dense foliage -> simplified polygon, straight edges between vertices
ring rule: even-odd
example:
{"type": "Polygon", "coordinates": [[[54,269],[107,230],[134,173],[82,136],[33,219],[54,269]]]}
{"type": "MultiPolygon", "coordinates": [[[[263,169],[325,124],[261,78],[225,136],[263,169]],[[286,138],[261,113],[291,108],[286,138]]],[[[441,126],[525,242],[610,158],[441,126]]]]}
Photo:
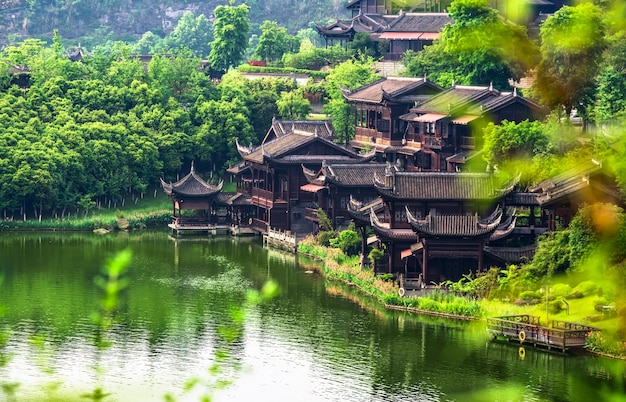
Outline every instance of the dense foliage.
{"type": "Polygon", "coordinates": [[[60,216],[79,208],[82,214],[97,205],[121,202],[128,193],[140,193],[158,185],[160,176],[171,181],[186,173],[191,161],[195,160],[199,171],[214,170],[218,173],[239,158],[233,143],[237,138],[242,144],[257,143],[265,134],[274,116],[278,116],[279,93],[293,91],[297,87],[294,79],[268,79],[249,81],[237,73],[228,74],[217,87],[201,69],[201,60],[184,51],[167,55],[156,54],[147,65],[133,56],[130,46],[118,43],[111,53],[96,52],[78,63],[68,59],[57,35],[51,47],[38,40],[28,40],[19,46],[9,47],[0,54],[0,67],[6,74],[11,66],[29,66],[29,90],[10,85],[9,75],[4,75],[3,90],[0,94],[0,208],[4,217],[40,217],[45,213],[60,216]]]}
{"type": "Polygon", "coordinates": [[[404,59],[408,76],[427,76],[435,82],[445,87],[453,84],[478,85],[487,85],[491,83],[498,88],[508,88],[510,78],[516,81],[523,77],[533,62],[536,52],[524,29],[514,25],[505,23],[499,16],[497,11],[491,7],[486,0],[456,0],[448,7],[449,14],[454,23],[446,25],[441,34],[441,38],[420,52],[407,52],[404,59]]]}

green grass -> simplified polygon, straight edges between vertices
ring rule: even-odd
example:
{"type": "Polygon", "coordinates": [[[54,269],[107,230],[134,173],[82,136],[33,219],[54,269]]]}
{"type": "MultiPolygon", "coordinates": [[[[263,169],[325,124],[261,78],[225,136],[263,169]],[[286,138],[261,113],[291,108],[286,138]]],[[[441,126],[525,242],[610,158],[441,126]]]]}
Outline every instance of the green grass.
{"type": "Polygon", "coordinates": [[[0,221],[0,230],[18,230],[22,229],[43,230],[91,230],[100,228],[111,229],[117,227],[117,218],[124,218],[129,222],[131,228],[164,226],[171,221],[172,208],[171,202],[163,191],[159,190],[156,195],[152,192],[142,198],[138,198],[134,200],[128,199],[123,206],[119,204],[115,208],[106,206],[90,209],[86,214],[84,210],[70,211],[70,218],[50,217],[41,220],[33,219],[22,220],[18,219],[0,221]]]}

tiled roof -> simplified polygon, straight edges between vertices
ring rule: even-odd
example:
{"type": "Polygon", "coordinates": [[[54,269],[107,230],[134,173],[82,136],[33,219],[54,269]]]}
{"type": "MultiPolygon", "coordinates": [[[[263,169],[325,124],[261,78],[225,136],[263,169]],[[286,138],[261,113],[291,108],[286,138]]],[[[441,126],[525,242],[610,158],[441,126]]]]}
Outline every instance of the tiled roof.
{"type": "Polygon", "coordinates": [[[447,13],[402,13],[384,32],[440,32],[446,24],[454,22],[447,13]]]}
{"type": "Polygon", "coordinates": [[[257,163],[264,163],[265,160],[273,160],[279,162],[294,164],[299,164],[303,162],[320,163],[325,160],[329,161],[344,162],[344,163],[366,161],[372,159],[375,154],[374,152],[367,155],[358,154],[353,151],[333,142],[328,138],[304,132],[298,130],[294,130],[270,141],[266,142],[242,155],[245,160],[257,163]],[[336,149],[335,154],[314,154],[304,153],[298,154],[293,152],[315,142],[323,143],[327,147],[336,149]]]}
{"type": "Polygon", "coordinates": [[[329,120],[304,120],[300,121],[294,120],[273,120],[272,124],[265,137],[264,142],[269,138],[271,133],[273,133],[275,137],[281,137],[295,132],[315,134],[322,137],[331,138],[335,138],[335,133],[332,124],[329,120]]]}
{"type": "Polygon", "coordinates": [[[220,192],[222,188],[223,182],[215,186],[208,184],[195,173],[193,162],[192,163],[190,173],[175,183],[168,183],[161,179],[161,183],[164,190],[168,195],[174,194],[178,195],[198,197],[212,195],[220,192]]]}
{"type": "Polygon", "coordinates": [[[423,220],[414,220],[410,221],[412,227],[415,232],[420,235],[442,236],[465,237],[474,237],[486,235],[494,232],[500,223],[501,214],[492,222],[484,222],[476,215],[429,215],[423,220]]]}
{"type": "Polygon", "coordinates": [[[484,102],[500,96],[500,92],[487,87],[465,86],[453,86],[453,87],[433,97],[419,106],[410,110],[415,113],[436,113],[448,115],[453,115],[457,113],[465,114],[468,105],[479,105],[484,102]]]}
{"type": "Polygon", "coordinates": [[[375,174],[382,175],[384,174],[386,168],[386,164],[329,164],[322,167],[322,172],[326,178],[326,182],[332,182],[342,186],[356,186],[360,187],[369,186],[373,187],[375,174]]]}
{"type": "MultiPolygon", "coordinates": [[[[376,185],[381,194],[392,198],[418,200],[487,200],[501,197],[504,186],[499,186],[493,175],[485,173],[459,173],[437,172],[394,172],[393,177],[393,185],[389,187],[381,186],[380,180],[376,185]]],[[[378,175],[378,181],[383,176],[378,175]]]]}
{"type": "Polygon", "coordinates": [[[521,247],[496,247],[488,246],[484,247],[484,251],[508,263],[517,263],[531,260],[535,253],[537,246],[532,244],[531,246],[521,247]]]}
{"type": "MultiPolygon", "coordinates": [[[[354,102],[363,102],[378,103],[382,102],[384,94],[388,94],[391,96],[398,96],[426,84],[428,82],[423,78],[411,78],[389,77],[374,82],[370,84],[354,90],[344,95],[347,100],[354,102]]],[[[434,86],[431,82],[427,84],[434,86]]]]}

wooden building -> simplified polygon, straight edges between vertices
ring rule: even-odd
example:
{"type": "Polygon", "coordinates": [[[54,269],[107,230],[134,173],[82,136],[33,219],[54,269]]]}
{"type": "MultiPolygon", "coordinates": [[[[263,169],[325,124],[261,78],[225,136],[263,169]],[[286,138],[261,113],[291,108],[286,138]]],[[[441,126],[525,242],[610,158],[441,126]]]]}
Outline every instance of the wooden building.
{"type": "MultiPolygon", "coordinates": [[[[352,218],[349,212],[350,199],[355,198],[366,203],[377,199],[378,195],[373,184],[374,175],[384,175],[386,165],[378,163],[353,164],[331,163],[324,161],[320,170],[316,172],[303,167],[303,172],[309,183],[300,188],[305,191],[315,192],[315,204],[327,214],[335,228],[345,227],[352,218]]],[[[307,209],[306,218],[317,223],[318,219],[315,214],[316,208],[307,209]]]]}
{"type": "Polygon", "coordinates": [[[601,161],[591,160],[586,163],[564,173],[539,183],[528,190],[535,195],[542,212],[541,222],[549,230],[553,231],[560,227],[567,227],[582,204],[591,205],[595,203],[611,203],[616,205],[623,206],[621,191],[615,180],[614,176],[603,167],[601,161]]]}
{"type": "Polygon", "coordinates": [[[352,41],[357,33],[367,33],[374,42],[387,44],[383,60],[392,61],[399,61],[407,50],[420,51],[427,45],[431,45],[439,36],[445,25],[453,22],[446,12],[424,12],[420,13],[399,11],[393,13],[389,12],[390,7],[379,1],[375,4],[362,4],[368,1],[362,1],[353,3],[353,5],[360,4],[360,9],[353,8],[352,18],[348,20],[338,20],[325,26],[319,25],[315,26],[320,35],[324,38],[327,47],[338,44],[345,48],[352,41]]]}
{"type": "MultiPolygon", "coordinates": [[[[485,173],[407,172],[400,172],[388,166],[383,178],[376,174],[374,185],[384,206],[384,213],[370,209],[369,223],[380,240],[384,244],[388,260],[386,267],[389,273],[401,273],[407,278],[420,278],[421,284],[438,283],[443,279],[457,280],[471,269],[475,271],[484,268],[483,248],[492,240],[498,240],[509,235],[515,226],[514,212],[505,205],[505,198],[513,189],[514,181],[501,186],[493,175],[485,173]]],[[[365,224],[363,207],[351,202],[351,214],[358,224],[365,224]]]]}
{"type": "Polygon", "coordinates": [[[294,231],[314,232],[313,224],[305,219],[307,207],[312,207],[315,193],[301,188],[309,183],[303,171],[303,166],[312,171],[318,171],[324,161],[331,163],[363,163],[375,157],[373,152],[368,155],[361,155],[334,142],[334,132],[329,121],[279,121],[275,120],[264,141],[258,146],[245,147],[237,144],[243,162],[227,171],[236,175],[238,192],[249,195],[251,204],[255,207],[255,217],[249,219],[249,224],[262,233],[266,233],[269,228],[294,231]]]}
{"type": "Polygon", "coordinates": [[[420,143],[420,152],[405,160],[408,168],[423,171],[459,171],[464,164],[482,148],[482,130],[490,121],[498,125],[504,120],[515,122],[542,120],[547,116],[549,110],[517,94],[516,90],[509,92],[503,92],[491,87],[453,85],[451,88],[434,96],[424,103],[413,108],[406,114],[400,117],[407,125],[406,135],[407,143],[420,143]]]}
{"type": "Polygon", "coordinates": [[[192,161],[189,173],[181,179],[173,183],[160,179],[162,187],[165,192],[172,201],[173,213],[173,221],[170,227],[175,230],[193,229],[203,230],[207,230],[209,225],[217,223],[214,208],[216,199],[222,188],[223,182],[216,185],[209,184],[200,177],[196,172],[192,161]],[[198,212],[190,216],[182,214],[184,210],[193,210],[198,212]]]}
{"type": "Polygon", "coordinates": [[[443,91],[442,88],[424,78],[413,78],[387,77],[355,90],[343,92],[347,102],[355,107],[355,136],[349,145],[360,150],[375,150],[379,161],[395,161],[398,154],[412,156],[421,149],[421,144],[406,137],[408,123],[399,117],[409,113],[410,109],[425,102],[435,95],[443,91]]]}
{"type": "Polygon", "coordinates": [[[395,18],[391,22],[378,37],[378,41],[387,41],[389,45],[386,53],[383,58],[388,61],[397,61],[401,60],[405,52],[409,50],[416,52],[423,50],[424,46],[432,45],[433,41],[439,39],[440,33],[447,24],[453,23],[453,21],[448,15],[448,13],[406,13],[402,12],[395,18]]]}

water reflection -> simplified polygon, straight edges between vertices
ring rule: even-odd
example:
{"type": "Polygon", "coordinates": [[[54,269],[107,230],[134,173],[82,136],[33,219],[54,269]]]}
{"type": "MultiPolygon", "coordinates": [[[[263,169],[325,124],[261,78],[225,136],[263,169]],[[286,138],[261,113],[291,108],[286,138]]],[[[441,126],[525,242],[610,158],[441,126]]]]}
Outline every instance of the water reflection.
{"type": "Polygon", "coordinates": [[[14,355],[8,367],[0,369],[0,381],[20,382],[22,400],[46,399],[41,385],[57,379],[63,381],[62,400],[93,390],[98,380],[93,367],[99,358],[104,370],[104,387],[121,401],[160,400],[167,391],[179,395],[185,381],[194,376],[206,377],[217,348],[226,346],[245,370],[231,373],[237,378],[235,386],[218,394],[218,400],[317,401],[344,401],[535,400],[539,401],[620,400],[625,396],[624,362],[588,356],[569,356],[526,348],[520,353],[519,345],[489,342],[483,323],[456,321],[435,317],[420,317],[400,311],[390,311],[350,286],[327,281],[317,273],[306,273],[313,263],[285,252],[263,248],[256,239],[169,239],[166,233],[145,232],[104,236],[85,234],[0,234],[1,271],[5,279],[0,296],[0,303],[8,308],[1,322],[13,332],[7,349],[14,355]],[[94,327],[88,317],[97,305],[99,295],[92,281],[107,257],[130,245],[134,256],[130,269],[131,285],[122,298],[122,311],[112,331],[112,347],[101,353],[93,346],[94,327]],[[247,288],[259,288],[269,277],[279,283],[283,293],[276,299],[253,310],[234,344],[224,344],[218,330],[231,323],[230,308],[242,304],[247,288]],[[54,375],[45,374],[30,340],[36,334],[44,336],[54,375]]]}

